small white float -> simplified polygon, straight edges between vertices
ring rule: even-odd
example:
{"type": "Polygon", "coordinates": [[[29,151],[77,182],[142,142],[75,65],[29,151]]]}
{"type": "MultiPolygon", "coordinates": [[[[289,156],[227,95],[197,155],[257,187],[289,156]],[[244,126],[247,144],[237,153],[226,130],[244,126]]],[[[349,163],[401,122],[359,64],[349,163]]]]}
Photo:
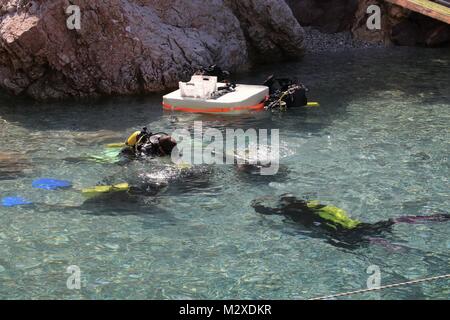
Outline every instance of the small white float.
{"type": "Polygon", "coordinates": [[[269,88],[266,86],[237,84],[231,87],[225,83],[217,82],[217,77],[209,76],[193,75],[190,82],[180,82],[178,90],[168,94],[163,97],[163,109],[169,111],[177,111],[195,113],[236,113],[247,112],[253,110],[263,110],[265,101],[269,95],[269,88]]]}

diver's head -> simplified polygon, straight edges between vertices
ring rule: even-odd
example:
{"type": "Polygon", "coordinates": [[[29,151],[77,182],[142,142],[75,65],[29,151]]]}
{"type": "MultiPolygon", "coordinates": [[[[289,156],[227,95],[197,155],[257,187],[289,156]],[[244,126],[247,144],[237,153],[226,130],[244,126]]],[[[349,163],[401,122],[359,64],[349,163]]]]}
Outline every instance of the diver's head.
{"type": "Polygon", "coordinates": [[[171,155],[172,151],[175,147],[177,144],[176,140],[172,137],[167,135],[168,136],[163,136],[159,138],[159,146],[160,152],[164,155],[171,155]]]}

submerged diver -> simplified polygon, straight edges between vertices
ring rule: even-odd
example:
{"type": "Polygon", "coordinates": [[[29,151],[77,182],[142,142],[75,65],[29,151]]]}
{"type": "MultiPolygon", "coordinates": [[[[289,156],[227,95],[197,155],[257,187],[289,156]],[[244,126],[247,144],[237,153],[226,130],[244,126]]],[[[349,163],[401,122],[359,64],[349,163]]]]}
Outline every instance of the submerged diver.
{"type": "MultiPolygon", "coordinates": [[[[140,195],[151,196],[155,195],[163,189],[167,189],[169,186],[172,191],[178,190],[179,191],[200,188],[204,188],[210,185],[210,177],[213,170],[212,166],[208,164],[202,164],[192,165],[186,162],[180,163],[173,163],[170,159],[177,145],[177,141],[167,133],[162,132],[152,133],[145,127],[141,130],[135,132],[128,137],[123,148],[115,154],[113,159],[114,163],[120,163],[124,164],[130,161],[141,160],[149,165],[144,167],[138,166],[139,170],[134,178],[118,179],[117,175],[112,176],[105,178],[102,182],[95,186],[83,189],[83,194],[92,198],[118,192],[125,192],[130,195],[140,195]],[[154,158],[161,158],[166,156],[170,161],[162,161],[154,158]],[[125,182],[119,183],[120,180],[125,182]]],[[[238,161],[235,165],[238,173],[244,172],[256,176],[265,168],[270,167],[270,164],[261,164],[260,162],[250,163],[241,163],[238,161]]],[[[111,148],[115,148],[124,144],[111,144],[111,148]]],[[[133,170],[134,166],[127,166],[126,170],[133,170]]],[[[239,159],[238,155],[234,154],[235,160],[239,159]]],[[[102,160],[99,156],[96,160],[102,160]]],[[[120,172],[123,174],[124,170],[120,172]]]]}
{"type": "Polygon", "coordinates": [[[157,157],[170,156],[177,143],[175,139],[169,135],[165,133],[161,132],[154,134],[148,131],[148,130],[145,126],[141,131],[137,131],[132,134],[127,140],[125,144],[125,148],[122,149],[121,154],[122,155],[128,158],[134,159],[144,157],[157,157]]]}
{"type": "MultiPolygon", "coordinates": [[[[118,179],[117,175],[106,177],[102,182],[95,186],[82,189],[82,193],[89,198],[90,203],[118,192],[126,193],[131,196],[141,195],[150,196],[156,195],[163,189],[167,189],[169,185],[173,185],[171,189],[183,189],[188,190],[202,187],[209,184],[208,178],[204,176],[210,172],[210,168],[202,165],[196,166],[192,166],[187,163],[174,164],[170,161],[165,161],[159,158],[165,157],[170,159],[172,153],[177,145],[177,141],[173,137],[166,133],[162,132],[152,133],[145,126],[142,130],[136,131],[128,137],[124,144],[111,144],[110,147],[114,148],[125,145],[114,158],[114,163],[124,164],[136,160],[141,160],[147,164],[144,169],[139,166],[141,172],[134,172],[132,178],[120,179],[128,182],[117,183],[118,179]],[[183,182],[184,186],[177,185],[177,182],[183,182]]],[[[126,171],[132,171],[137,168],[133,166],[128,166],[120,172],[122,174],[126,171]]]]}
{"type": "Polygon", "coordinates": [[[330,244],[338,246],[351,248],[364,243],[371,242],[371,237],[390,231],[392,226],[398,223],[408,223],[410,224],[432,222],[441,222],[450,221],[450,214],[444,213],[427,216],[406,216],[373,223],[366,223],[350,218],[344,210],[334,206],[321,204],[317,201],[308,201],[297,199],[294,195],[286,194],[281,196],[274,206],[266,201],[273,200],[273,198],[263,198],[252,201],[251,206],[259,213],[265,215],[283,215],[289,218],[293,221],[313,230],[317,231],[317,235],[322,237],[325,236],[330,244]]]}

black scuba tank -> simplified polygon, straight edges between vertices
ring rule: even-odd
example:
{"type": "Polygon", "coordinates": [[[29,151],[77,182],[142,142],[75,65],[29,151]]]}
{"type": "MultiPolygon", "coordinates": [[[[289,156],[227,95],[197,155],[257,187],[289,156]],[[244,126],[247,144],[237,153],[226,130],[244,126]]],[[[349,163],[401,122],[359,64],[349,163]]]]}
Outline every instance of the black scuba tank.
{"type": "Polygon", "coordinates": [[[299,107],[306,106],[308,102],[307,100],[306,93],[306,88],[301,86],[297,86],[286,98],[285,100],[287,108],[299,107]]]}

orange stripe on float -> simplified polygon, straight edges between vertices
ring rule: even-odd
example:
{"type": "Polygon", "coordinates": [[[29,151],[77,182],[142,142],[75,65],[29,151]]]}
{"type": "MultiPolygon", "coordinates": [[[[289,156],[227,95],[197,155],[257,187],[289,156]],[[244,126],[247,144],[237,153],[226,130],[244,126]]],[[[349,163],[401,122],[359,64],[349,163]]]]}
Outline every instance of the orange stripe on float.
{"type": "Polygon", "coordinates": [[[264,102],[254,106],[239,106],[235,107],[219,108],[210,108],[204,109],[200,108],[184,107],[175,107],[169,104],[163,102],[162,104],[164,110],[174,111],[178,111],[194,113],[221,113],[237,111],[246,110],[260,110],[264,108],[264,102]]]}

